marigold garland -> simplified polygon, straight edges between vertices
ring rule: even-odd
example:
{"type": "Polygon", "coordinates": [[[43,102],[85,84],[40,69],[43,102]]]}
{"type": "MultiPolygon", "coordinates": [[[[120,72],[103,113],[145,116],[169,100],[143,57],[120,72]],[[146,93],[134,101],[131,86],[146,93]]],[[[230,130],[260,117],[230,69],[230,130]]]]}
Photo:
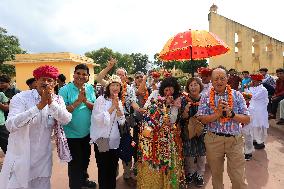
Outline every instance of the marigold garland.
{"type": "Polygon", "coordinates": [[[187,102],[191,102],[191,106],[199,106],[200,104],[200,102],[199,101],[195,102],[194,103],[189,94],[190,93],[183,92],[182,94],[185,98],[187,102]]]}
{"type": "Polygon", "coordinates": [[[143,103],[143,107],[144,105],[148,99],[149,95],[148,90],[146,88],[146,92],[144,96],[143,103]]]}
{"type": "MultiPolygon", "coordinates": [[[[214,110],[215,114],[217,111],[217,109],[215,105],[215,91],[213,86],[210,90],[209,102],[210,106],[211,109],[214,110]]],[[[225,87],[227,88],[228,98],[228,105],[231,110],[233,107],[233,96],[231,87],[228,85],[225,87]]],[[[226,117],[221,117],[220,120],[221,123],[224,123],[229,121],[231,119],[226,117]]]]}

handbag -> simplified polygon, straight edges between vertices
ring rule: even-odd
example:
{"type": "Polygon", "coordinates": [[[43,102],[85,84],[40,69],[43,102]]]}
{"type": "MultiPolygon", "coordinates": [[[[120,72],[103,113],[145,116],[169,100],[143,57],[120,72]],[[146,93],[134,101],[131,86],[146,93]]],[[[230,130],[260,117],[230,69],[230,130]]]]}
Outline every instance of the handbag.
{"type": "Polygon", "coordinates": [[[204,125],[198,120],[196,116],[192,116],[194,117],[190,117],[188,123],[187,128],[188,126],[188,138],[191,139],[196,136],[200,136],[202,133],[204,129],[204,125]]]}
{"type": "Polygon", "coordinates": [[[111,126],[111,128],[109,134],[107,138],[106,137],[102,137],[98,138],[95,142],[97,145],[99,153],[100,152],[108,152],[110,149],[109,143],[110,139],[110,135],[113,127],[113,125],[116,119],[116,114],[115,117],[111,126]]]}
{"type": "Polygon", "coordinates": [[[110,147],[109,144],[109,140],[111,139],[107,138],[101,137],[97,139],[96,142],[98,149],[99,152],[105,152],[109,151],[110,147]]]}

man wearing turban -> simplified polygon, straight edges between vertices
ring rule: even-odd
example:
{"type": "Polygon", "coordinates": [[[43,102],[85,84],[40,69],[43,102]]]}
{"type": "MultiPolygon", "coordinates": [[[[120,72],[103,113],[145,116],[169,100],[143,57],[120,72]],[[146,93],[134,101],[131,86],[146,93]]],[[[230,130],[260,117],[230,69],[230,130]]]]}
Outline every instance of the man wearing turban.
{"type": "Polygon", "coordinates": [[[251,80],[251,85],[246,91],[252,95],[249,105],[248,109],[250,113],[251,117],[251,121],[247,126],[243,127],[242,132],[244,136],[245,140],[245,159],[248,161],[252,159],[252,151],[253,153],[255,147],[255,149],[262,149],[265,147],[264,143],[267,137],[267,128],[269,127],[268,116],[267,106],[269,101],[268,96],[268,92],[266,88],[262,85],[263,75],[259,74],[252,74],[251,76],[250,74],[251,80]],[[252,142],[255,141],[254,143],[252,142]]]}
{"type": "Polygon", "coordinates": [[[8,117],[6,122],[6,126],[10,133],[8,144],[8,148],[0,175],[0,189],[50,189],[50,181],[52,165],[52,153],[51,136],[54,126],[58,124],[66,124],[70,121],[72,116],[67,110],[62,97],[55,95],[53,90],[56,84],[56,80],[59,74],[57,68],[45,65],[34,70],[33,75],[37,83],[36,89],[29,90],[19,93],[12,98],[10,102],[10,108],[8,117]]]}
{"type": "Polygon", "coordinates": [[[201,94],[208,93],[210,89],[212,86],[211,79],[212,69],[204,67],[200,67],[200,69],[199,67],[197,71],[198,73],[200,78],[201,78],[203,86],[203,91],[202,89],[201,94]]]}

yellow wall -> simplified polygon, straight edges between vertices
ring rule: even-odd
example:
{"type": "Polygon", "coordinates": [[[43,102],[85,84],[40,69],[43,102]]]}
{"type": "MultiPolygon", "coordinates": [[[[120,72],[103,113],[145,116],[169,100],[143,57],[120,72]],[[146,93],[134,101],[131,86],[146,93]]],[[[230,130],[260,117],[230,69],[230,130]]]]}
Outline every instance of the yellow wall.
{"type": "MultiPolygon", "coordinates": [[[[39,62],[35,62],[33,63],[19,63],[15,64],[16,70],[16,80],[17,88],[19,88],[21,90],[27,90],[28,88],[28,86],[26,84],[26,80],[32,77],[33,77],[32,73],[34,69],[35,69],[40,66],[45,65],[50,65],[58,68],[60,72],[66,76],[66,83],[67,83],[73,80],[73,76],[74,70],[76,65],[81,63],[71,62],[43,62],[45,63],[39,62]]],[[[88,65],[90,72],[90,78],[89,83],[93,83],[94,79],[94,70],[92,65],[88,65]]]]}
{"type": "Polygon", "coordinates": [[[242,71],[246,70],[252,73],[257,72],[259,68],[264,67],[268,68],[270,73],[275,73],[276,68],[283,68],[284,60],[283,56],[284,48],[284,43],[250,28],[240,24],[234,21],[220,15],[211,12],[208,16],[209,22],[209,31],[214,33],[218,36],[224,41],[228,44],[231,50],[227,54],[214,57],[210,58],[209,67],[215,67],[221,65],[225,66],[228,69],[233,68],[238,71],[242,71]],[[238,41],[239,42],[235,43],[235,33],[238,33],[238,41]],[[238,53],[235,53],[235,46],[239,47],[238,49],[238,53]],[[255,52],[253,55],[252,51],[252,46],[254,46],[255,52]],[[254,42],[253,43],[252,38],[255,38],[254,42]]]}

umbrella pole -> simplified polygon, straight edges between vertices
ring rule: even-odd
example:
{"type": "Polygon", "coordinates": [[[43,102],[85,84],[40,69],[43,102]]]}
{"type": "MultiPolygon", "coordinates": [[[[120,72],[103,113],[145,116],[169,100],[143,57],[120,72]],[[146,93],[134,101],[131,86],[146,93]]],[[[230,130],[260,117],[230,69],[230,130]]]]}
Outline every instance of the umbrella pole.
{"type": "Polygon", "coordinates": [[[193,64],[192,57],[192,46],[190,46],[190,64],[192,69],[191,70],[191,76],[194,77],[194,69],[193,68],[195,67],[191,65],[193,64]]]}

